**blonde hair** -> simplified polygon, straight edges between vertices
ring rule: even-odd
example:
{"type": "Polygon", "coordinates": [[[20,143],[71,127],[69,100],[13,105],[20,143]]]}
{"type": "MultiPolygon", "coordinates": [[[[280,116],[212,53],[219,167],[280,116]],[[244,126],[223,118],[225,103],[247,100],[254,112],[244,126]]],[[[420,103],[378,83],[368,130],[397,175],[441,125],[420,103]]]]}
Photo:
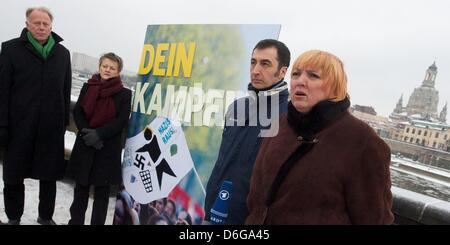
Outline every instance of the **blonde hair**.
{"type": "Polygon", "coordinates": [[[45,12],[49,17],[52,22],[53,22],[53,16],[50,10],[51,9],[49,9],[45,7],[31,7],[26,10],[26,19],[28,20],[31,13],[36,10],[38,11],[45,12]]]}
{"type": "Polygon", "coordinates": [[[296,69],[304,70],[307,69],[314,69],[321,70],[330,99],[334,101],[340,101],[344,99],[347,95],[347,78],[342,61],[337,57],[331,53],[319,50],[309,50],[300,55],[295,61],[292,68],[292,72],[296,69]]]}

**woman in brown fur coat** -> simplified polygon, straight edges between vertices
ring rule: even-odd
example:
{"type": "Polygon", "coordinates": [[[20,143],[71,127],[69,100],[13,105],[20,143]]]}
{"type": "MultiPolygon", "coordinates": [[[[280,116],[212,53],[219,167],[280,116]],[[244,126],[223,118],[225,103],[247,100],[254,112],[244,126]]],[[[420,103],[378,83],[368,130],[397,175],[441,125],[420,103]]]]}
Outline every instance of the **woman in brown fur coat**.
{"type": "Polygon", "coordinates": [[[368,125],[352,116],[348,111],[350,103],[347,93],[347,78],[341,61],[336,56],[323,51],[313,50],[303,53],[294,63],[291,75],[291,100],[288,107],[288,114],[280,119],[280,129],[276,137],[265,139],[259,151],[254,167],[249,195],[247,201],[250,212],[246,224],[389,224],[393,223],[391,185],[389,168],[390,162],[390,149],[386,144],[368,125]]]}

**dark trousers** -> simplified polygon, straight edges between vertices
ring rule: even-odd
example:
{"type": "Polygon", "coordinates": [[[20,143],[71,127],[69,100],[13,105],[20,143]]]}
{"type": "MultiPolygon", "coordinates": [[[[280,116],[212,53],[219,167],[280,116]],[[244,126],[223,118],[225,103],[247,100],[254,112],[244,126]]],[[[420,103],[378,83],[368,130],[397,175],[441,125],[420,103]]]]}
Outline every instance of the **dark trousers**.
{"type": "MultiPolygon", "coordinates": [[[[74,199],[72,204],[70,208],[70,212],[71,218],[69,221],[69,225],[83,225],[85,220],[85,214],[87,209],[89,197],[89,186],[84,186],[77,183],[74,192],[74,199]]],[[[94,200],[91,218],[91,225],[104,225],[106,219],[108,207],[110,188],[109,186],[96,186],[94,189],[94,200]]]]}
{"type": "MultiPolygon", "coordinates": [[[[8,183],[4,182],[4,199],[5,211],[8,219],[13,220],[20,220],[23,214],[24,208],[25,191],[25,187],[22,180],[17,183],[8,183]]],[[[52,219],[54,212],[55,207],[56,191],[56,181],[49,181],[39,180],[39,199],[38,214],[42,219],[47,220],[52,219]]]]}

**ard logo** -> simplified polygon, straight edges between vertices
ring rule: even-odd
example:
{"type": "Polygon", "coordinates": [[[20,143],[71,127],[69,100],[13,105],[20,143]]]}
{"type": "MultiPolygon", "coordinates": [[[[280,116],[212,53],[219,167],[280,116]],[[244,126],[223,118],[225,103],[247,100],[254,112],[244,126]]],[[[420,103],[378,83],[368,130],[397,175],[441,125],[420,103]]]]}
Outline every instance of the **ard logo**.
{"type": "Polygon", "coordinates": [[[222,190],[219,194],[221,200],[225,200],[224,201],[229,199],[229,192],[225,190],[222,190]]]}

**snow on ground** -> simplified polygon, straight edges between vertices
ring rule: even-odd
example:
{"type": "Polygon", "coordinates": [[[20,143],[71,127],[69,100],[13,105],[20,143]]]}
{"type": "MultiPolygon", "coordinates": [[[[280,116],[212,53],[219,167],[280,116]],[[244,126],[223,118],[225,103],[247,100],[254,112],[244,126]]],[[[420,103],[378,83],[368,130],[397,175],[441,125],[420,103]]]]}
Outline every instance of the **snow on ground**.
{"type": "MultiPolygon", "coordinates": [[[[66,181],[58,181],[57,184],[56,206],[53,218],[55,222],[59,225],[67,224],[70,218],[69,208],[73,199],[73,183],[66,181]]],[[[21,220],[21,225],[39,225],[36,221],[38,214],[39,192],[39,180],[27,179],[25,181],[25,204],[24,213],[21,220]]],[[[3,193],[3,182],[1,179],[0,184],[0,220],[6,223],[7,219],[4,208],[3,193]]],[[[106,224],[112,224],[113,217],[114,213],[115,197],[110,197],[109,206],[107,217],[106,224]]],[[[91,213],[93,200],[91,192],[91,197],[89,201],[88,209],[86,213],[86,219],[85,224],[90,224],[91,213]]],[[[2,176],[3,167],[0,163],[0,176],[2,176]]]]}
{"type": "MultiPolygon", "coordinates": [[[[69,208],[73,200],[73,191],[74,183],[67,180],[57,182],[57,187],[56,204],[53,219],[59,225],[67,224],[70,218],[69,208]]],[[[26,225],[39,225],[36,221],[38,216],[39,190],[39,180],[27,179],[24,181],[25,185],[25,204],[24,213],[21,220],[21,224],[26,225]]],[[[4,184],[2,180],[0,180],[0,220],[6,223],[7,219],[4,208],[3,193],[3,188],[4,184]]],[[[72,150],[76,136],[74,132],[66,131],[65,136],[65,142],[66,150],[72,150]]],[[[106,222],[106,224],[112,224],[116,197],[110,197],[109,206],[106,222]]],[[[93,204],[92,191],[91,195],[86,213],[86,217],[85,224],[90,224],[92,205],[93,204]]],[[[0,175],[2,177],[3,169],[0,158],[0,175]]]]}

